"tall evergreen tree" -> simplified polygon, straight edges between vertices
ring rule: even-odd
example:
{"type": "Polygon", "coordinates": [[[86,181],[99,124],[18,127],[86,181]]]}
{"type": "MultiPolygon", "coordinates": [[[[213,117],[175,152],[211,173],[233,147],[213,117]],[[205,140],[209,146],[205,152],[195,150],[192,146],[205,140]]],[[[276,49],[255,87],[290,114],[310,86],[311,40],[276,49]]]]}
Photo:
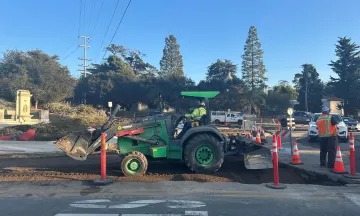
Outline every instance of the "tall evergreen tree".
{"type": "Polygon", "coordinates": [[[265,82],[268,80],[265,76],[266,70],[263,60],[263,51],[257,35],[257,30],[255,26],[251,26],[249,29],[248,36],[244,48],[244,53],[242,56],[243,61],[242,62],[242,76],[243,80],[248,88],[249,92],[250,105],[251,112],[253,112],[254,106],[254,101],[257,101],[256,97],[261,94],[264,90],[266,86],[265,82]]]}
{"type": "Polygon", "coordinates": [[[352,42],[350,38],[342,37],[344,38],[339,38],[335,51],[338,58],[336,61],[331,61],[330,65],[334,73],[336,73],[337,77],[330,76],[330,81],[328,84],[334,91],[332,92],[334,96],[341,97],[344,101],[343,105],[345,114],[355,114],[359,111],[360,105],[360,97],[359,93],[360,89],[360,46],[352,42]]]}
{"type": "Polygon", "coordinates": [[[180,53],[180,47],[174,35],[169,35],[169,36],[165,38],[165,46],[163,50],[163,56],[161,60],[160,61],[160,74],[164,77],[168,77],[179,78],[184,77],[182,56],[180,53]]]}
{"type": "Polygon", "coordinates": [[[226,81],[234,77],[237,70],[237,65],[233,64],[230,60],[225,59],[225,62],[219,59],[214,63],[213,63],[208,67],[208,71],[206,74],[206,80],[209,81],[215,80],[226,81]]]}
{"type": "Polygon", "coordinates": [[[315,67],[311,64],[304,64],[300,67],[302,67],[302,72],[295,74],[293,82],[298,93],[298,98],[299,104],[295,108],[299,110],[305,110],[306,106],[305,107],[306,88],[307,84],[307,99],[308,111],[313,112],[320,112],[321,110],[322,104],[321,100],[323,96],[324,86],[315,67]]]}

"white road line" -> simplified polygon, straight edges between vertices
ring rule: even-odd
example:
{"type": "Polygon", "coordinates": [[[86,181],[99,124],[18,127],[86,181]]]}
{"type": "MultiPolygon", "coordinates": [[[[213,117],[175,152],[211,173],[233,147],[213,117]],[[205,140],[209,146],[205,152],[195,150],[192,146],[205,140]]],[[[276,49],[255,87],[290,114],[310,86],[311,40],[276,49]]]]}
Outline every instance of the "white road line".
{"type": "Polygon", "coordinates": [[[169,200],[169,202],[173,202],[177,204],[172,205],[168,205],[169,208],[195,208],[204,207],[206,206],[205,203],[198,201],[179,200],[169,200]]]}
{"type": "Polygon", "coordinates": [[[117,208],[124,209],[137,208],[147,206],[150,204],[120,204],[118,205],[114,205],[107,207],[110,208],[117,208]]]}
{"type": "Polygon", "coordinates": [[[344,196],[350,200],[359,207],[360,207],[360,195],[356,194],[346,193],[344,193],[344,196]]]}
{"type": "Polygon", "coordinates": [[[104,208],[108,207],[106,205],[90,204],[70,204],[71,207],[84,208],[104,208]]]}
{"type": "Polygon", "coordinates": [[[207,205],[198,205],[192,204],[189,204],[185,205],[168,205],[169,208],[197,208],[204,207],[207,205]]]}
{"type": "Polygon", "coordinates": [[[182,214],[123,214],[120,216],[182,216],[182,214]]]}
{"type": "Polygon", "coordinates": [[[119,214],[78,214],[71,213],[67,214],[57,214],[54,216],[119,216],[119,214]]]}
{"type": "Polygon", "coordinates": [[[110,202],[110,200],[106,199],[96,199],[92,200],[84,200],[73,202],[76,203],[91,204],[95,203],[106,202],[110,202]]]}
{"type": "Polygon", "coordinates": [[[166,202],[166,200],[137,200],[139,201],[135,201],[129,202],[132,204],[154,204],[166,202]]]}
{"type": "Polygon", "coordinates": [[[208,212],[206,211],[185,211],[185,216],[208,216],[208,212]]]}
{"type": "Polygon", "coordinates": [[[106,199],[95,199],[93,200],[87,200],[77,201],[68,205],[72,206],[70,207],[83,208],[87,208],[92,209],[97,208],[104,209],[102,208],[121,209],[126,209],[143,207],[147,206],[151,204],[155,204],[167,202],[171,202],[174,203],[166,206],[169,208],[195,208],[204,207],[207,205],[204,203],[199,201],[177,200],[141,200],[133,201],[129,203],[125,204],[111,205],[97,204],[95,203],[110,202],[110,200],[106,199]]]}
{"type": "Polygon", "coordinates": [[[204,203],[199,201],[195,201],[183,200],[168,200],[168,201],[177,203],[192,204],[206,204],[204,203]]]}

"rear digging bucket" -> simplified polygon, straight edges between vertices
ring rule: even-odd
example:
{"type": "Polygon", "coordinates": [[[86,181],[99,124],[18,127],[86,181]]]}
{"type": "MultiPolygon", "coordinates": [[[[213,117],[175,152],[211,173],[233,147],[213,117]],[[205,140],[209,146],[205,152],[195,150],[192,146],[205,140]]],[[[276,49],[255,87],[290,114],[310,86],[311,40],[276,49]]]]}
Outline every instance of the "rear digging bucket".
{"type": "Polygon", "coordinates": [[[272,157],[270,149],[267,148],[263,146],[257,145],[252,146],[252,148],[256,149],[246,154],[244,154],[244,163],[246,168],[249,169],[266,169],[273,168],[273,166],[272,157]]]}

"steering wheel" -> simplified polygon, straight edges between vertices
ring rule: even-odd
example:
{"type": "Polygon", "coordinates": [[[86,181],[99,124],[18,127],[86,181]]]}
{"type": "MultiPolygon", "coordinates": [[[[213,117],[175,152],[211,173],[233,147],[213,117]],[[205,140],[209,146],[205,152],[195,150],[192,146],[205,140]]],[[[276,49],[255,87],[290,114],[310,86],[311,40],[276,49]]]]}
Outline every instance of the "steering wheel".
{"type": "Polygon", "coordinates": [[[171,115],[171,121],[175,123],[174,127],[175,126],[176,127],[179,123],[179,122],[185,118],[184,115],[180,114],[175,114],[171,115]]]}

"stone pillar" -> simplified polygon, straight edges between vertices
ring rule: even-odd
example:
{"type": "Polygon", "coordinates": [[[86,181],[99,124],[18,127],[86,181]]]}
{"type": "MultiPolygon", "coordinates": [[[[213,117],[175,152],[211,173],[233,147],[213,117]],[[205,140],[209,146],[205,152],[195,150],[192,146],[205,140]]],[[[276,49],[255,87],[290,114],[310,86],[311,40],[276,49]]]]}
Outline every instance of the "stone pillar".
{"type": "Polygon", "coordinates": [[[27,90],[17,90],[16,99],[16,109],[15,120],[19,122],[25,122],[30,121],[31,117],[30,113],[31,105],[31,100],[32,94],[27,90]]]}

